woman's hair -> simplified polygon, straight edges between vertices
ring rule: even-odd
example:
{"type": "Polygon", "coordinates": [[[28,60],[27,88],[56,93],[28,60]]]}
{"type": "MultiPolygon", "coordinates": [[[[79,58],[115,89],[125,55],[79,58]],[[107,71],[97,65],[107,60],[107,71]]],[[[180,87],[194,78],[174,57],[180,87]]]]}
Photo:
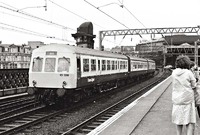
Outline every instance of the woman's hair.
{"type": "Polygon", "coordinates": [[[195,63],[192,61],[191,60],[190,67],[191,68],[195,66],[195,63]]]}
{"type": "Polygon", "coordinates": [[[175,65],[176,63],[176,68],[186,69],[190,69],[191,65],[191,61],[189,57],[184,55],[181,55],[177,57],[176,61],[175,65]]]}

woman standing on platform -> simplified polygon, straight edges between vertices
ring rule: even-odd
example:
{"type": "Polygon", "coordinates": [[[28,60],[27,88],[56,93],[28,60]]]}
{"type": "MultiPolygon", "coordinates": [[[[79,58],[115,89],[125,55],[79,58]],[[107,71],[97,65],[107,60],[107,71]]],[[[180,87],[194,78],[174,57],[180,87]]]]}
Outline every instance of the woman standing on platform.
{"type": "Polygon", "coordinates": [[[196,115],[194,97],[194,91],[196,84],[196,80],[193,74],[190,69],[190,66],[191,62],[188,56],[178,56],[176,60],[176,68],[172,73],[172,101],[173,105],[172,112],[172,122],[176,124],[177,131],[177,135],[182,135],[182,130],[184,125],[186,126],[187,134],[188,135],[194,135],[194,131],[196,120],[196,115]]]}

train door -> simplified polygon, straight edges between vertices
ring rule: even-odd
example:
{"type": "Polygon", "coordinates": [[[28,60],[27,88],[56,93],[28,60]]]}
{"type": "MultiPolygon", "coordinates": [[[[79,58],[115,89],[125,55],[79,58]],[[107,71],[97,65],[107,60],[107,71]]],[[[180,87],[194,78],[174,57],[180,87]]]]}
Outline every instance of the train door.
{"type": "Polygon", "coordinates": [[[97,59],[97,63],[98,67],[97,71],[97,75],[100,75],[101,73],[101,60],[99,59],[97,59]]]}
{"type": "Polygon", "coordinates": [[[131,61],[130,57],[127,56],[128,62],[128,72],[131,72],[131,61]]]}
{"type": "Polygon", "coordinates": [[[80,56],[77,56],[77,79],[80,79],[81,77],[81,63],[80,56]]]}

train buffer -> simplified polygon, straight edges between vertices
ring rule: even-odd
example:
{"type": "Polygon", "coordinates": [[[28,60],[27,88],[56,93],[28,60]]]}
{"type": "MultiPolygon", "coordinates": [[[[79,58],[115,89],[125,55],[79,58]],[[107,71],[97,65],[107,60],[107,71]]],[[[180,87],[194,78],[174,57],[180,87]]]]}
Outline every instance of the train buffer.
{"type": "MultiPolygon", "coordinates": [[[[176,130],[175,123],[174,125],[171,121],[172,101],[171,103],[171,92],[172,86],[170,77],[168,77],[168,78],[153,88],[147,93],[142,96],[136,103],[131,103],[133,104],[130,108],[126,109],[127,111],[122,114],[118,114],[120,115],[117,119],[115,118],[110,118],[108,122],[103,124],[88,134],[91,135],[144,135],[176,135],[176,130]]],[[[197,112],[197,123],[195,127],[195,134],[200,134],[200,123],[200,119],[197,112]]],[[[184,126],[183,130],[186,130],[184,126]]]]}

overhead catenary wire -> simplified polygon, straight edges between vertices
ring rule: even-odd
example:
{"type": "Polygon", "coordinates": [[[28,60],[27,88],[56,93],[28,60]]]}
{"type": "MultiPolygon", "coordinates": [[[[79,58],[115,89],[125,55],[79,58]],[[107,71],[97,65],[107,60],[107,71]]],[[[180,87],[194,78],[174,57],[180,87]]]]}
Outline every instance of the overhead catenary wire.
{"type": "MultiPolygon", "coordinates": [[[[1,24],[9,26],[15,28],[20,29],[25,31],[21,31],[14,29],[16,30],[12,29],[11,30],[8,28],[3,27],[5,28],[0,28],[2,29],[12,31],[18,32],[31,35],[43,37],[49,38],[50,37],[55,37],[53,36],[45,35],[38,32],[33,32],[35,31],[28,30],[24,28],[21,28],[16,26],[12,26],[8,24],[2,23],[0,23],[1,24]],[[28,31],[32,33],[30,33],[26,32],[28,31]]],[[[26,18],[19,16],[18,16],[4,12],[1,12],[0,10],[0,13],[9,15],[10,16],[17,17],[28,20],[37,22],[42,23],[39,21],[35,20],[27,18],[26,18]]],[[[72,41],[65,39],[67,40],[63,39],[55,38],[57,40],[66,41],[74,43],[74,41],[72,41]]]]}
{"type": "MultiPolygon", "coordinates": [[[[119,1],[122,6],[123,4],[123,8],[124,8],[138,21],[145,29],[146,27],[134,14],[124,5],[123,0],[122,1],[122,2],[119,0],[117,1],[119,1]]],[[[121,44],[124,39],[128,32],[127,30],[127,33],[126,32],[120,43],[121,44]]],[[[137,34],[140,36],[141,39],[143,37],[139,34],[137,34]]]]}
{"type": "MultiPolygon", "coordinates": [[[[64,9],[65,11],[69,12],[74,15],[84,20],[89,21],[91,21],[85,18],[80,15],[79,15],[76,13],[66,8],[55,2],[51,0],[48,1],[59,7],[60,8],[64,9]]],[[[95,23],[92,23],[95,25],[105,29],[105,28],[95,23]]],[[[113,42],[106,39],[105,40],[111,43],[115,44],[117,44],[113,42]]],[[[97,38],[99,38],[98,35],[97,38]]]]}
{"type": "MultiPolygon", "coordinates": [[[[46,20],[42,18],[29,14],[25,12],[21,11],[18,9],[12,6],[2,2],[0,2],[1,3],[7,6],[9,7],[7,7],[0,5],[0,8],[3,8],[10,11],[22,14],[23,15],[30,17],[30,18],[38,20],[38,21],[48,23],[48,25],[51,24],[55,26],[60,27],[63,29],[66,29],[76,31],[76,30],[62,25],[55,23],[51,21],[46,20]]],[[[19,28],[18,26],[18,29],[22,29],[20,30],[18,30],[9,28],[1,27],[1,29],[13,31],[22,33],[29,34],[37,36],[43,36],[41,37],[51,38],[57,40],[72,42],[74,43],[73,41],[65,40],[66,39],[57,38],[53,36],[49,36],[47,35],[41,34],[37,32],[30,31],[23,28],[19,28]],[[28,31],[30,32],[27,32],[28,31]],[[55,38],[52,38],[53,37],[55,38]]],[[[20,16],[18,16],[10,14],[4,12],[2,13],[7,14],[9,15],[18,17],[23,18],[20,16]]],[[[24,18],[22,19],[26,19],[30,20],[29,18],[24,18]]],[[[36,20],[32,20],[30,21],[34,21],[36,20]]],[[[14,27],[17,28],[16,26],[14,27]]]]}
{"type": "MultiPolygon", "coordinates": [[[[42,18],[29,14],[25,12],[21,11],[18,9],[12,6],[1,2],[3,4],[7,6],[12,7],[10,8],[3,6],[0,5],[0,7],[14,12],[22,14],[35,19],[45,22],[49,24],[55,25],[60,27],[64,29],[69,29],[70,30],[77,31],[75,29],[71,28],[58,24],[51,21],[46,20],[42,18]],[[10,9],[13,8],[15,9],[10,9]]],[[[64,9],[67,10],[67,11],[72,13],[77,16],[81,17],[80,15],[76,14],[73,12],[69,10],[68,10],[65,8],[59,5],[52,1],[49,1],[58,6],[59,6],[59,7],[64,9]]],[[[88,20],[86,19],[82,17],[83,18],[81,19],[88,20]]],[[[29,18],[25,18],[23,19],[27,19],[29,18]]],[[[102,27],[100,25],[97,26],[102,27]]],[[[17,17],[19,17],[18,15],[17,17]]]]}
{"type": "Polygon", "coordinates": [[[35,35],[42,36],[46,37],[48,35],[46,35],[36,32],[22,28],[15,26],[7,24],[0,22],[1,25],[9,26],[10,27],[22,30],[26,32],[27,32],[31,33],[35,35]]]}
{"type": "Polygon", "coordinates": [[[42,37],[49,38],[62,41],[65,41],[73,43],[75,42],[64,39],[58,38],[57,37],[44,34],[36,32],[26,29],[11,25],[3,23],[0,22],[0,24],[7,26],[9,27],[6,27],[0,26],[0,29],[12,31],[18,32],[31,35],[42,37]],[[9,28],[10,27],[12,28],[9,28]]]}
{"type": "MultiPolygon", "coordinates": [[[[128,29],[130,29],[130,28],[116,19],[109,15],[103,11],[98,8],[103,7],[108,5],[115,4],[116,4],[120,6],[122,8],[124,8],[125,7],[125,8],[136,20],[140,22],[143,26],[144,27],[146,28],[142,22],[135,16],[130,12],[131,11],[127,9],[129,8],[126,8],[123,3],[123,0],[122,2],[118,0],[120,3],[121,4],[115,3],[111,3],[98,7],[95,6],[86,0],[84,0],[84,1],[93,7],[97,9],[112,19],[120,24],[128,29]]],[[[122,39],[119,45],[121,45],[122,42],[127,34],[126,32],[122,39]]],[[[142,38],[142,37],[139,33],[138,35],[142,38]]]]}
{"type": "Polygon", "coordinates": [[[43,22],[36,20],[24,17],[12,14],[6,12],[0,11],[1,14],[5,14],[10,16],[19,18],[28,20],[40,23],[44,23],[43,22]]]}
{"type": "Polygon", "coordinates": [[[130,13],[132,17],[136,19],[145,29],[146,27],[133,13],[123,4],[123,0],[122,2],[119,0],[118,0],[124,9],[125,9],[130,13]]]}
{"type": "Polygon", "coordinates": [[[72,28],[70,28],[59,24],[51,21],[46,20],[42,18],[32,15],[22,11],[16,10],[18,9],[13,9],[0,5],[0,8],[3,8],[11,11],[25,15],[32,18],[37,19],[41,21],[43,21],[50,24],[60,27],[62,27],[62,28],[71,30],[76,31],[72,28]]]}
{"type": "MultiPolygon", "coordinates": [[[[16,13],[20,13],[20,14],[30,17],[31,19],[32,17],[31,21],[35,21],[36,20],[32,20],[32,19],[35,19],[39,21],[44,22],[49,24],[54,25],[58,27],[60,27],[64,29],[68,29],[71,30],[76,31],[76,30],[62,25],[55,23],[51,21],[46,20],[42,18],[29,14],[23,11],[21,11],[18,9],[10,5],[6,4],[2,2],[0,2],[1,3],[7,6],[9,7],[7,7],[0,5],[0,8],[4,8],[5,9],[16,13]]],[[[71,13],[73,13],[75,14],[74,15],[78,16],[80,15],[76,14],[74,12],[71,11],[71,13]]],[[[11,15],[13,16],[19,17],[22,18],[22,17],[21,16],[11,15]]],[[[52,1],[50,0],[50,2],[53,2],[55,5],[56,3],[52,1]]],[[[26,18],[24,18],[22,19],[26,19],[30,20],[30,19],[26,18]]],[[[86,19],[82,17],[82,19],[88,20],[86,19]]],[[[8,14],[8,13],[3,12],[5,13],[3,14],[8,14]]],[[[107,41],[111,42],[112,41],[106,40],[107,41]]],[[[98,26],[103,27],[99,25],[98,25],[98,26]]],[[[58,3],[57,6],[59,6],[58,3]]],[[[62,6],[59,7],[62,8],[62,6]]],[[[96,25],[98,24],[94,24],[96,25]]],[[[70,10],[69,11],[70,13],[70,10]]],[[[10,15],[12,14],[9,14],[10,15]]]]}
{"type": "MultiPolygon", "coordinates": [[[[69,12],[74,15],[86,21],[91,21],[85,18],[80,15],[79,15],[76,13],[60,5],[55,2],[54,2],[51,0],[49,0],[51,3],[63,9],[68,12],[69,12]]],[[[95,23],[94,22],[95,25],[100,27],[103,28],[103,27],[95,23]]]]}
{"type": "Polygon", "coordinates": [[[97,7],[92,4],[86,0],[83,0],[87,3],[101,12],[112,19],[117,22],[121,25],[129,29],[129,27],[128,27],[124,24],[113,17],[101,10],[97,7]]]}
{"type": "MultiPolygon", "coordinates": [[[[98,8],[100,7],[97,7],[92,4],[86,0],[84,0],[84,1],[93,7],[97,9],[101,12],[109,17],[120,24],[121,25],[128,29],[130,28],[124,24],[111,16],[103,11],[98,8]]],[[[122,42],[125,36],[124,36],[121,41],[119,45],[121,45],[122,42]]],[[[111,4],[113,4],[112,2],[111,4]]],[[[105,4],[104,6],[106,6],[105,4]]],[[[107,5],[108,5],[108,4],[107,3],[107,5]]]]}

